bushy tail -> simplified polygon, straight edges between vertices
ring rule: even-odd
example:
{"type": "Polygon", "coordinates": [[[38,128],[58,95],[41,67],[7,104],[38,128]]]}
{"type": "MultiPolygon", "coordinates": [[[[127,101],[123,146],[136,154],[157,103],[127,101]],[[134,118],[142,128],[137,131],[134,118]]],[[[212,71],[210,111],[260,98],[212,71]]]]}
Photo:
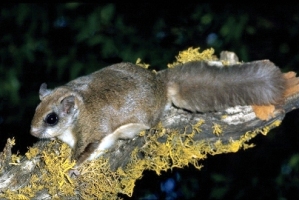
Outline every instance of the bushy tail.
{"type": "Polygon", "coordinates": [[[284,101],[285,96],[291,95],[299,90],[298,85],[298,77],[297,79],[293,73],[282,74],[281,70],[268,60],[264,60],[230,66],[218,67],[209,65],[205,62],[192,62],[169,69],[162,72],[167,80],[167,84],[168,98],[175,106],[195,112],[202,112],[222,110],[237,105],[274,105],[279,104],[284,101]]]}

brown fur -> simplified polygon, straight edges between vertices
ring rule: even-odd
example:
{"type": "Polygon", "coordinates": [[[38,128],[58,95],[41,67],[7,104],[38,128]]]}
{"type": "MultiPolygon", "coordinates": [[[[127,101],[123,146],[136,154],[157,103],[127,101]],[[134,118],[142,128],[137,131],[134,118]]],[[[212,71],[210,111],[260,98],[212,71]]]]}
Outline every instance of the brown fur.
{"type": "Polygon", "coordinates": [[[103,141],[107,142],[107,148],[119,138],[131,138],[140,131],[154,126],[158,123],[163,113],[172,102],[177,107],[196,112],[219,111],[235,105],[254,105],[266,108],[269,110],[274,109],[270,106],[282,104],[285,97],[299,92],[298,79],[294,73],[282,74],[278,67],[268,61],[259,61],[238,65],[221,68],[210,66],[204,62],[191,62],[174,68],[161,71],[157,75],[147,70],[129,63],[121,63],[110,66],[86,76],[81,77],[53,90],[48,90],[44,83],[40,89],[40,96],[41,102],[37,108],[32,123],[31,135],[41,138],[57,137],[74,148],[74,157],[81,163],[100,146],[106,147],[103,141]],[[57,114],[59,121],[54,124],[49,124],[46,119],[49,114],[57,114]]]}
{"type": "MultiPolygon", "coordinates": [[[[58,137],[70,129],[76,140],[74,148],[74,156],[77,160],[90,143],[100,143],[103,138],[113,132],[118,128],[124,125],[131,123],[141,124],[145,127],[151,127],[157,124],[164,110],[166,103],[166,91],[164,83],[160,80],[157,80],[155,74],[147,70],[129,63],[119,63],[98,71],[90,75],[78,78],[63,86],[57,88],[52,91],[48,90],[43,86],[40,91],[46,95],[40,94],[41,102],[37,108],[32,123],[32,128],[31,135],[43,138],[47,136],[45,134],[48,129],[54,129],[55,135],[53,135],[58,137]],[[57,125],[51,126],[45,123],[45,117],[54,110],[59,116],[59,121],[57,125]],[[74,96],[74,107],[70,109],[69,103],[62,104],[63,100],[70,96],[74,96]],[[78,114],[74,118],[70,118],[78,109],[78,114]],[[66,124],[69,119],[72,124],[66,124]],[[63,111],[68,109],[68,113],[63,111]]],[[[80,160],[84,159],[81,156],[80,160]]]]}

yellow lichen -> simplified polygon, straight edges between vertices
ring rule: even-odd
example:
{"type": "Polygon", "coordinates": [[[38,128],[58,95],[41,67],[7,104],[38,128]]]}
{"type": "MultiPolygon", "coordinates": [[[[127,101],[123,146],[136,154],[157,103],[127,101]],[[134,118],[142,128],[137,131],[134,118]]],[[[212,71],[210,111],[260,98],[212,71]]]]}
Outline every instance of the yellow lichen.
{"type": "Polygon", "coordinates": [[[226,153],[231,152],[236,152],[241,148],[243,148],[245,150],[249,148],[251,148],[255,146],[254,144],[247,144],[248,141],[253,138],[259,133],[266,135],[271,129],[280,125],[281,121],[278,120],[269,125],[264,127],[264,128],[246,132],[245,134],[241,136],[239,140],[232,140],[227,144],[222,144],[222,142],[220,140],[214,143],[214,147],[215,146],[217,150],[212,154],[226,153]]]}
{"type": "Polygon", "coordinates": [[[204,123],[206,122],[202,119],[201,119],[194,125],[192,125],[192,129],[193,131],[192,132],[196,131],[198,133],[201,131],[200,126],[204,123]]]}
{"type": "Polygon", "coordinates": [[[267,135],[268,132],[272,129],[279,126],[281,123],[281,121],[279,120],[277,120],[271,124],[270,125],[263,128],[260,132],[261,134],[266,135],[267,135]]]}
{"type": "Polygon", "coordinates": [[[17,154],[12,154],[11,158],[11,162],[8,164],[13,165],[19,165],[20,163],[21,156],[17,154]]]}
{"type": "MultiPolygon", "coordinates": [[[[43,161],[46,163],[44,171],[43,178],[45,184],[45,188],[49,189],[49,194],[53,195],[56,194],[60,194],[69,196],[70,195],[74,195],[74,192],[75,186],[73,182],[70,178],[68,173],[75,165],[75,161],[71,161],[70,159],[70,155],[71,151],[67,144],[63,143],[60,147],[59,151],[57,152],[51,151],[53,152],[43,152],[43,161]],[[55,185],[52,184],[55,183],[55,185]]],[[[51,150],[51,145],[55,145],[56,141],[54,141],[49,144],[51,150]]]]}
{"type": "Polygon", "coordinates": [[[99,159],[89,162],[84,163],[79,169],[80,175],[78,178],[79,187],[78,188],[80,195],[83,199],[116,199],[118,193],[122,191],[120,186],[119,179],[119,173],[110,171],[108,160],[103,158],[99,158],[99,159]]]}
{"type": "Polygon", "coordinates": [[[143,68],[148,69],[148,67],[151,65],[144,63],[141,62],[141,58],[138,58],[136,61],[136,65],[137,65],[143,68]]]}
{"type": "Polygon", "coordinates": [[[223,131],[221,126],[218,124],[214,123],[213,128],[212,126],[213,130],[213,134],[217,135],[218,137],[221,133],[222,134],[223,131]]]}
{"type": "Polygon", "coordinates": [[[20,200],[30,200],[30,198],[23,194],[16,194],[15,192],[11,191],[6,191],[4,194],[4,196],[0,195],[0,197],[6,197],[4,198],[13,200],[15,199],[20,200]]]}
{"type": "Polygon", "coordinates": [[[190,164],[194,165],[197,169],[201,169],[202,165],[198,161],[207,158],[208,155],[236,152],[242,148],[245,149],[253,147],[253,144],[247,144],[247,142],[259,133],[264,133],[274,127],[279,125],[281,121],[277,121],[264,128],[246,132],[245,134],[238,139],[232,140],[224,144],[220,139],[213,143],[208,142],[204,140],[194,142],[193,137],[200,133],[204,120],[199,120],[197,124],[192,126],[191,132],[178,133],[178,131],[172,130],[165,135],[166,131],[160,123],[152,132],[153,134],[143,136],[147,142],[142,148],[133,150],[131,154],[131,160],[124,169],[120,168],[114,172],[110,170],[108,159],[100,158],[90,162],[85,163],[79,168],[80,176],[75,180],[68,178],[68,170],[71,169],[74,163],[69,160],[70,148],[65,144],[61,144],[60,148],[58,152],[53,151],[53,145],[57,145],[56,141],[51,142],[41,155],[46,165],[42,171],[43,175],[40,177],[32,175],[29,185],[15,192],[9,191],[4,192],[1,196],[10,199],[31,199],[39,191],[43,189],[48,189],[53,199],[59,199],[64,196],[72,197],[75,188],[79,192],[82,199],[117,199],[117,194],[121,193],[132,196],[136,180],[141,178],[144,170],[150,170],[154,171],[159,175],[164,171],[175,168],[182,168],[190,164]],[[141,158],[139,156],[141,152],[145,156],[141,158]],[[161,138],[165,139],[159,142],[161,138]]]}
{"type": "Polygon", "coordinates": [[[8,199],[28,199],[28,200],[35,196],[35,193],[40,190],[43,189],[43,185],[35,184],[40,181],[40,177],[39,179],[36,175],[33,175],[30,180],[28,185],[16,191],[12,191],[8,190],[6,191],[2,194],[0,194],[0,197],[4,197],[8,199]]]}
{"type": "Polygon", "coordinates": [[[223,144],[221,140],[217,140],[212,146],[212,149],[209,153],[209,154],[214,155],[223,154],[221,153],[226,153],[237,152],[240,148],[242,143],[240,141],[236,140],[237,141],[232,140],[228,143],[227,144],[223,144]]]}
{"type": "Polygon", "coordinates": [[[139,134],[139,136],[142,136],[140,137],[145,136],[146,132],[147,131],[141,131],[139,134]]]}
{"type": "Polygon", "coordinates": [[[34,148],[30,147],[26,153],[25,154],[25,155],[29,160],[35,157],[40,151],[38,148],[34,148]]]}
{"type": "Polygon", "coordinates": [[[227,115],[223,115],[222,114],[221,119],[225,119],[229,116],[227,115]]]}
{"type": "Polygon", "coordinates": [[[216,56],[214,54],[214,50],[213,48],[207,49],[202,52],[199,52],[200,47],[196,48],[191,47],[186,50],[179,52],[179,55],[175,57],[177,61],[171,64],[168,64],[168,68],[172,68],[176,66],[176,65],[183,64],[187,62],[194,61],[208,61],[215,60],[216,58],[216,56]]]}
{"type": "Polygon", "coordinates": [[[204,122],[202,119],[197,124],[192,126],[193,128],[190,133],[180,133],[174,130],[165,135],[166,131],[160,123],[154,130],[155,134],[149,135],[144,135],[141,137],[146,137],[146,144],[140,149],[134,149],[131,154],[131,160],[124,169],[120,168],[115,172],[109,171],[108,161],[101,159],[87,163],[82,169],[79,185],[84,185],[84,188],[80,188],[80,194],[86,198],[104,198],[115,199],[117,193],[121,193],[132,196],[136,180],[142,177],[143,170],[150,170],[155,171],[159,176],[163,170],[164,171],[175,168],[182,168],[190,164],[199,169],[203,166],[198,163],[198,161],[207,158],[208,154],[213,155],[236,152],[242,148],[245,149],[253,147],[253,144],[247,144],[248,140],[257,135],[261,130],[259,129],[246,133],[237,140],[230,140],[228,143],[224,144],[219,140],[211,144],[204,140],[198,141],[194,141],[193,138],[195,134],[200,132],[200,127],[204,122]],[[144,156],[141,160],[139,154],[141,151],[144,156]],[[159,138],[165,138],[165,141],[159,142],[159,138]]]}
{"type": "Polygon", "coordinates": [[[238,151],[242,146],[243,142],[239,140],[236,141],[232,140],[228,146],[228,150],[226,151],[230,152],[234,152],[234,153],[238,151]]]}
{"type": "Polygon", "coordinates": [[[41,169],[42,175],[38,177],[37,175],[32,175],[30,179],[28,184],[21,188],[15,191],[8,190],[2,193],[0,197],[4,197],[8,199],[30,199],[35,196],[37,192],[43,189],[48,189],[49,194],[53,195],[70,196],[74,195],[74,190],[76,185],[68,176],[68,172],[76,163],[70,161],[70,154],[71,150],[67,144],[58,143],[54,140],[46,146],[42,153],[43,157],[42,155],[40,162],[44,162],[45,164],[44,168],[41,169]],[[61,145],[59,151],[55,152],[53,146],[56,145],[61,145]]]}
{"type": "Polygon", "coordinates": [[[7,141],[7,142],[10,146],[14,146],[15,144],[15,138],[13,137],[12,139],[8,138],[7,141]]]}

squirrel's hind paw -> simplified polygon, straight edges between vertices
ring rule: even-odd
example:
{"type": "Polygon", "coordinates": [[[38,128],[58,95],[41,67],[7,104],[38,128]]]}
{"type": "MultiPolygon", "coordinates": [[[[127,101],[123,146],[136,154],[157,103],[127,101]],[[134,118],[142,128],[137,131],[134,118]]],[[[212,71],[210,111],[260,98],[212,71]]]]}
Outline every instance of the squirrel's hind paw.
{"type": "Polygon", "coordinates": [[[252,105],[253,110],[255,113],[257,118],[259,118],[261,120],[268,120],[276,115],[274,115],[275,107],[274,105],[252,105]]]}

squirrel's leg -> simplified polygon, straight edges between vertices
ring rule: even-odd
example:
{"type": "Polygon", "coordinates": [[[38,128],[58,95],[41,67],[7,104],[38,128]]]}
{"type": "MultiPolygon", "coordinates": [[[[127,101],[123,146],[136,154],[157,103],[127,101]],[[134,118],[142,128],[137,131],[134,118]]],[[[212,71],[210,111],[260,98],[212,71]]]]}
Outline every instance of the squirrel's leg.
{"type": "Polygon", "coordinates": [[[140,123],[131,123],[120,126],[112,133],[107,135],[100,141],[89,143],[83,152],[82,152],[77,161],[77,166],[86,160],[93,160],[101,156],[107,150],[113,146],[117,141],[119,139],[131,139],[133,138],[142,131],[150,128],[150,127],[144,124],[140,123]]]}

